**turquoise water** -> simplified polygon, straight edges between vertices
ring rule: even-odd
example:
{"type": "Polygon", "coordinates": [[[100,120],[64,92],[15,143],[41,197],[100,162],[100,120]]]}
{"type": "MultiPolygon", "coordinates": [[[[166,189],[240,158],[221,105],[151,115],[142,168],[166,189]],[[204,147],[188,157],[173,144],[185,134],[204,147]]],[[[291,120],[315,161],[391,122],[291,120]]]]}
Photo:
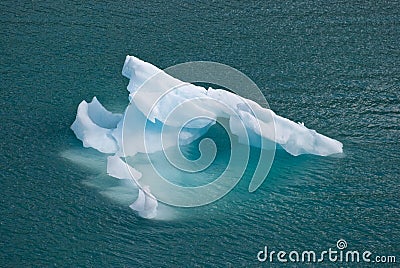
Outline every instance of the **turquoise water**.
{"type": "Polygon", "coordinates": [[[4,0],[0,5],[0,87],[1,91],[0,174],[0,267],[50,266],[108,266],[146,267],[173,266],[177,267],[212,266],[250,267],[263,265],[257,261],[257,252],[267,246],[272,249],[321,251],[335,246],[338,239],[346,239],[350,249],[367,250],[379,255],[396,255],[400,260],[400,167],[400,101],[399,97],[400,81],[400,4],[395,2],[375,1],[370,3],[297,1],[238,3],[144,2],[95,3],[87,4],[71,1],[63,3],[26,1],[19,3],[4,0]],[[245,178],[233,193],[216,203],[189,211],[184,210],[176,220],[152,221],[139,218],[125,204],[130,196],[117,197],[104,194],[105,188],[121,186],[101,176],[105,169],[100,156],[89,150],[81,150],[81,145],[69,128],[74,119],[79,101],[96,96],[109,110],[120,111],[127,105],[126,81],[120,73],[126,54],[135,55],[162,68],[187,61],[208,60],[227,64],[247,74],[262,90],[273,110],[279,114],[340,141],[344,144],[344,157],[291,156],[279,150],[267,179],[256,193],[246,194],[248,183],[245,178]],[[64,156],[81,153],[83,165],[78,165],[64,156]]]}

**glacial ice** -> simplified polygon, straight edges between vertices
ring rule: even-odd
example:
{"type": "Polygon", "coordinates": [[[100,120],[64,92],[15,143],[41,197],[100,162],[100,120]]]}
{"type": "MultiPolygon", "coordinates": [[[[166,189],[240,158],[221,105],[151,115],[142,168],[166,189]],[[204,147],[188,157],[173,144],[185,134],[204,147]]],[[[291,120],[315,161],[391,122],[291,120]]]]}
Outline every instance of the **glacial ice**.
{"type": "Polygon", "coordinates": [[[77,138],[82,141],[84,147],[91,147],[103,153],[115,153],[118,149],[117,144],[112,135],[113,130],[122,119],[122,115],[118,114],[113,114],[105,109],[95,96],[90,103],[83,101],[79,104],[76,118],[71,127],[77,138]]]}
{"type": "Polygon", "coordinates": [[[138,215],[144,218],[152,218],[156,217],[157,213],[157,209],[158,203],[156,198],[151,194],[149,189],[147,186],[143,186],[139,191],[138,197],[136,201],[130,205],[131,206],[129,207],[138,212],[138,215]]]}
{"type": "Polygon", "coordinates": [[[95,96],[91,102],[82,101],[78,107],[76,118],[71,127],[77,138],[82,141],[84,147],[90,147],[109,155],[107,159],[107,172],[110,176],[120,179],[132,179],[137,185],[139,191],[137,200],[129,207],[138,212],[139,216],[146,218],[154,218],[157,214],[157,199],[153,196],[149,187],[145,185],[140,186],[138,181],[142,178],[144,170],[139,170],[127,164],[123,159],[127,157],[134,157],[139,154],[151,154],[191,143],[205,134],[221,117],[229,121],[229,131],[236,136],[241,144],[263,148],[272,142],[278,144],[289,153],[295,156],[302,154],[311,154],[325,156],[333,154],[342,153],[342,143],[318,133],[300,124],[275,114],[272,110],[262,107],[255,102],[230,92],[221,89],[205,88],[180,81],[154,66],[135,57],[127,55],[121,74],[130,79],[128,87],[130,103],[123,114],[114,114],[106,110],[95,96]]]}

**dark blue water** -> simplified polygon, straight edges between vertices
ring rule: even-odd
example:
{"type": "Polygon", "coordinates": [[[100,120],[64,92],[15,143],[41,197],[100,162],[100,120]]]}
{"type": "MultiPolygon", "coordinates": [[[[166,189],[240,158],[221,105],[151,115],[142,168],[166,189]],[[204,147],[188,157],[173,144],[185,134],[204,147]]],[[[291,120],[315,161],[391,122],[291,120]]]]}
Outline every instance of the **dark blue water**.
{"type": "Polygon", "coordinates": [[[338,239],[346,239],[350,249],[396,256],[400,262],[400,95],[400,4],[395,1],[373,1],[369,2],[341,1],[327,3],[314,1],[261,1],[250,4],[217,2],[154,2],[82,3],[73,0],[64,3],[27,1],[23,2],[3,1],[0,5],[0,101],[1,121],[0,144],[0,267],[48,266],[145,267],[259,266],[256,253],[266,245],[272,249],[321,251],[335,246],[338,239]],[[252,194],[240,194],[248,185],[245,178],[236,190],[241,198],[233,199],[228,196],[219,202],[185,213],[191,217],[170,221],[151,221],[139,218],[126,206],[102,194],[100,190],[85,183],[98,175],[92,169],[75,164],[63,157],[63,152],[82,147],[69,128],[75,117],[77,106],[82,99],[90,100],[94,95],[111,110],[120,112],[127,103],[126,80],[120,74],[126,54],[135,55],[162,68],[187,61],[208,60],[227,64],[247,74],[263,91],[272,109],[277,113],[343,142],[345,154],[340,158],[309,156],[292,157],[283,151],[278,152],[270,174],[259,190],[252,194]]]}

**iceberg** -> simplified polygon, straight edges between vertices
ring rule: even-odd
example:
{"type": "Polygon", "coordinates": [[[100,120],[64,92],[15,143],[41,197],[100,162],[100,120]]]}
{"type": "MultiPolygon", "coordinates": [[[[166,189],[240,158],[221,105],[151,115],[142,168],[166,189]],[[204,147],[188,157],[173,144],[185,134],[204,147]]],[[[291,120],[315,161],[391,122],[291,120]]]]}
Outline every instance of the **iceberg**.
{"type": "MultiPolygon", "coordinates": [[[[205,204],[194,200],[209,197],[217,191],[227,192],[234,187],[243,174],[248,156],[248,147],[258,148],[262,151],[274,150],[276,144],[292,155],[310,154],[325,156],[344,152],[342,143],[305,127],[303,123],[297,123],[276,114],[269,108],[263,107],[256,102],[224,89],[206,88],[182,81],[149,63],[128,55],[123,65],[122,74],[129,79],[128,89],[130,103],[122,114],[111,113],[94,97],[91,102],[82,101],[78,107],[76,118],[71,127],[77,138],[83,142],[83,146],[92,148],[107,155],[107,174],[118,179],[131,179],[138,188],[138,199],[129,206],[143,218],[155,218],[157,214],[158,202],[163,201],[168,204],[186,206],[205,204]],[[198,186],[190,190],[174,187],[170,180],[155,180],[167,167],[159,171],[150,169],[151,161],[143,160],[143,156],[162,154],[172,168],[184,173],[186,179],[190,174],[206,170],[216,158],[216,144],[203,136],[217,124],[222,125],[228,134],[232,149],[231,154],[239,155],[230,162],[233,170],[224,171],[225,178],[214,188],[210,188],[208,184],[198,186]],[[199,156],[189,160],[182,151],[182,147],[198,143],[199,156]],[[183,197],[189,191],[192,195],[183,197]],[[233,147],[242,148],[235,151],[233,147]],[[170,202],[164,200],[175,200],[170,202]]],[[[263,181],[259,180],[249,187],[249,191],[254,191],[263,181]]],[[[269,169],[264,168],[260,175],[264,179],[269,169]]]]}

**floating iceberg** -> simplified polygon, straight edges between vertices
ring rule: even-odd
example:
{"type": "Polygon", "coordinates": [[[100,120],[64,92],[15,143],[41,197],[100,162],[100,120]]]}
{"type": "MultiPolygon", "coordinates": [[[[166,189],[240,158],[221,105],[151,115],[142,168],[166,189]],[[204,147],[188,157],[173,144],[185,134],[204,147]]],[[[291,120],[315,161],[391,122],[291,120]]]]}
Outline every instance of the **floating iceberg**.
{"type": "MultiPolygon", "coordinates": [[[[190,196],[185,200],[171,183],[154,179],[159,172],[153,171],[142,162],[143,155],[150,155],[162,152],[166,159],[177,169],[188,174],[204,170],[215,160],[216,145],[206,139],[201,140],[198,145],[201,156],[188,161],[180,150],[182,146],[189,145],[198,141],[216,124],[222,124],[230,139],[241,148],[254,147],[267,150],[271,150],[271,144],[277,144],[292,155],[309,154],[325,156],[342,152],[342,143],[320,134],[313,130],[275,114],[272,110],[262,107],[255,102],[225,90],[201,87],[177,79],[149,63],[132,56],[127,56],[121,73],[130,80],[128,86],[130,103],[123,114],[113,114],[105,109],[95,96],[90,103],[83,101],[79,104],[76,118],[71,127],[77,138],[83,142],[83,146],[93,148],[104,154],[109,154],[107,161],[107,173],[114,178],[133,180],[138,187],[138,199],[129,206],[143,218],[154,218],[157,214],[158,200],[172,199],[171,204],[182,202],[182,206],[189,206],[197,196],[190,196]],[[137,159],[129,162],[128,159],[137,159]]],[[[197,187],[192,193],[203,197],[213,191],[229,191],[243,174],[246,150],[234,153],[240,155],[231,161],[231,166],[242,169],[224,173],[228,178],[225,183],[211,190],[205,186],[197,187]],[[233,184],[229,182],[229,176],[236,177],[233,184]]],[[[252,188],[254,189],[259,186],[262,181],[252,188]]]]}

